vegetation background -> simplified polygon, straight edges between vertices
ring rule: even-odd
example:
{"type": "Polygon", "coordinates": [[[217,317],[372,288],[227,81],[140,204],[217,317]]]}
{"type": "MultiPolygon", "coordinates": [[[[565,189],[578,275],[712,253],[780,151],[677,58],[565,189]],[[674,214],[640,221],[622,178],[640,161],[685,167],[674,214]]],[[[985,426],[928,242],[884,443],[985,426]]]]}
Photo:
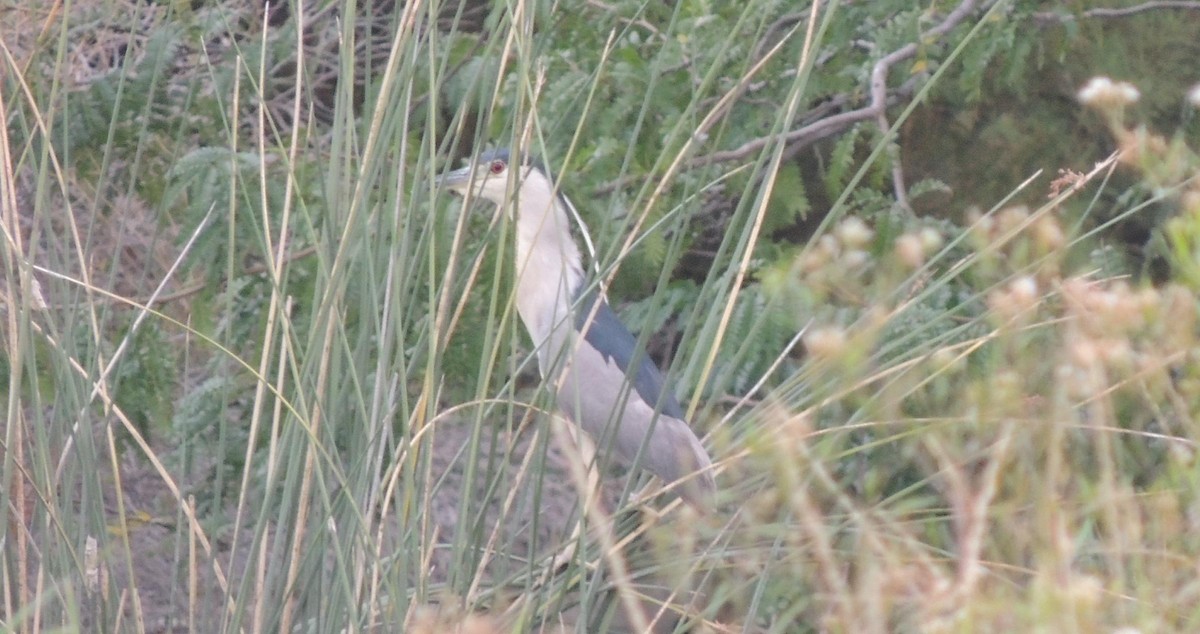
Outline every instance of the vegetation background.
{"type": "Polygon", "coordinates": [[[461,1],[0,0],[0,397],[3,401],[0,621],[6,631],[205,632],[353,631],[1200,632],[1200,336],[1196,319],[1200,266],[1200,1],[862,1],[546,0],[461,1]],[[699,515],[624,473],[590,474],[542,394],[512,307],[508,221],[439,192],[435,176],[485,146],[518,146],[545,159],[590,225],[613,303],[670,378],[720,467],[721,508],[699,515]]]}

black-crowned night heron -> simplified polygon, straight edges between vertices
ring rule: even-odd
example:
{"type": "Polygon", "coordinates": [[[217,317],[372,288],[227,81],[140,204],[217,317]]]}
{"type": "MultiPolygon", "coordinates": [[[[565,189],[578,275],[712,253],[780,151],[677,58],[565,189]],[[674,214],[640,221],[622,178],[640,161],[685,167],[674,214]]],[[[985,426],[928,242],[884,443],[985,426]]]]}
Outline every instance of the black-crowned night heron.
{"type": "Polygon", "coordinates": [[[516,224],[516,308],[533,342],[542,379],[555,388],[556,406],[591,435],[603,452],[610,446],[622,463],[638,465],[670,484],[693,506],[708,507],[715,489],[710,457],[691,429],[676,398],[653,363],[636,349],[636,340],[608,305],[601,292],[593,290],[571,230],[573,222],[585,237],[587,232],[570,201],[556,189],[548,173],[535,161],[511,155],[506,149],[483,153],[471,165],[444,175],[439,181],[454,192],[485,198],[507,212],[516,224]]]}

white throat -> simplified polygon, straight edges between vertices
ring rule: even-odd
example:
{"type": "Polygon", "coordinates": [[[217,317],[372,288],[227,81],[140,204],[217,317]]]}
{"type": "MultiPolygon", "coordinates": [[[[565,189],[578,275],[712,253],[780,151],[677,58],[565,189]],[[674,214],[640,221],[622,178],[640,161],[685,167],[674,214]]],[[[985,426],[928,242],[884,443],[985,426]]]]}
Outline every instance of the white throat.
{"type": "Polygon", "coordinates": [[[516,298],[517,310],[538,351],[539,363],[544,374],[573,326],[570,308],[583,281],[580,252],[572,237],[567,211],[554,195],[549,182],[535,171],[522,180],[518,200],[509,204],[518,204],[521,210],[516,218],[516,298]]]}

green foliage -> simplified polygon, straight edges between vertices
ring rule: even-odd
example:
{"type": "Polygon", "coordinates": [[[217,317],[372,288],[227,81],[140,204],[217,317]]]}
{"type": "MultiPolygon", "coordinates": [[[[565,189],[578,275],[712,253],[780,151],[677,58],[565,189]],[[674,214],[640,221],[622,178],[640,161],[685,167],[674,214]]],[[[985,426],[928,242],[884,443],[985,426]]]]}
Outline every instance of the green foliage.
{"type": "Polygon", "coordinates": [[[849,181],[856,162],[855,148],[859,141],[862,128],[854,125],[846,134],[840,136],[829,155],[829,159],[824,171],[824,183],[827,197],[833,198],[840,194],[845,188],[849,181]]]}
{"type": "Polygon", "coordinates": [[[130,351],[117,366],[113,382],[116,386],[114,400],[144,435],[155,437],[168,431],[173,414],[178,378],[178,361],[164,332],[155,324],[144,324],[132,337],[128,347],[130,351]]]}
{"type": "MultiPolygon", "coordinates": [[[[221,270],[232,254],[265,253],[264,225],[278,227],[287,182],[281,170],[271,170],[265,183],[266,201],[259,195],[262,187],[259,176],[262,162],[275,163],[277,157],[263,157],[251,152],[233,152],[223,147],[200,147],[180,157],[167,174],[168,186],[163,201],[164,207],[179,214],[175,221],[183,223],[183,236],[190,236],[206,218],[212,219],[214,210],[225,210],[231,201],[237,205],[229,210],[233,227],[224,227],[210,220],[192,252],[191,264],[204,270],[221,270]],[[236,236],[233,244],[229,244],[228,230],[236,236]],[[232,189],[236,198],[230,201],[232,189]]],[[[221,212],[218,218],[228,215],[221,212]]]]}
{"type": "Polygon", "coordinates": [[[1172,219],[1166,227],[1166,235],[1171,248],[1171,260],[1179,278],[1194,289],[1200,289],[1200,207],[1194,206],[1185,210],[1185,215],[1172,219]]]}
{"type": "Polygon", "coordinates": [[[169,91],[168,73],[174,61],[181,53],[182,33],[177,25],[167,24],[149,35],[140,54],[124,56],[120,67],[89,83],[85,90],[69,94],[61,115],[63,119],[54,126],[62,135],[55,138],[57,152],[62,156],[91,163],[96,168],[107,147],[122,153],[132,153],[151,136],[167,133],[179,114],[178,106],[169,91]]]}
{"type": "Polygon", "coordinates": [[[774,183],[768,211],[763,223],[762,230],[764,234],[769,236],[780,229],[789,228],[807,217],[810,207],[805,191],[803,176],[797,165],[790,163],[781,166],[774,183]]]}
{"type": "MultiPolygon", "coordinates": [[[[731,315],[725,342],[716,359],[713,375],[720,381],[708,392],[712,394],[729,393],[742,394],[748,392],[760,378],[767,374],[770,365],[783,352],[798,313],[783,312],[780,307],[771,305],[769,299],[756,287],[751,287],[739,296],[731,315]]],[[[787,372],[791,367],[785,366],[782,372],[787,372]]]]}
{"type": "Polygon", "coordinates": [[[246,449],[248,442],[270,443],[268,430],[260,430],[259,437],[251,439],[246,420],[236,417],[235,412],[244,411],[252,404],[248,401],[247,382],[239,379],[241,373],[236,371],[227,360],[215,359],[208,364],[207,378],[190,389],[180,400],[171,419],[171,440],[178,449],[172,456],[172,461],[181,471],[203,473],[208,485],[197,489],[193,494],[200,507],[219,517],[224,513],[223,500],[229,494],[226,484],[237,482],[243,471],[261,469],[261,464],[245,464],[246,449]]]}

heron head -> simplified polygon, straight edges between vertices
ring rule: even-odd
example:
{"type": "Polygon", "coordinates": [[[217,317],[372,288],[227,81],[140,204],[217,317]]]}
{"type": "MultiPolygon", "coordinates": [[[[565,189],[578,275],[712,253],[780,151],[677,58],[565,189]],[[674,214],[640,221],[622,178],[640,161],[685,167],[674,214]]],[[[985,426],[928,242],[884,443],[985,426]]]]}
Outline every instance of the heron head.
{"type": "Polygon", "coordinates": [[[514,199],[513,190],[519,191],[528,185],[541,185],[549,191],[551,183],[538,163],[522,155],[514,157],[508,149],[487,150],[478,155],[474,161],[462,168],[447,173],[439,179],[439,183],[454,192],[465,196],[469,192],[473,195],[492,202],[503,207],[514,199]]]}
{"type": "MultiPolygon", "coordinates": [[[[594,264],[596,251],[586,226],[575,207],[557,187],[549,172],[538,159],[505,149],[483,151],[466,167],[446,173],[438,179],[438,183],[453,192],[490,201],[517,223],[519,231],[527,241],[539,236],[543,240],[551,236],[562,245],[570,244],[570,249],[575,252],[574,240],[581,240],[587,255],[594,264]]],[[[575,268],[580,268],[580,256],[573,255],[575,268]]]]}

